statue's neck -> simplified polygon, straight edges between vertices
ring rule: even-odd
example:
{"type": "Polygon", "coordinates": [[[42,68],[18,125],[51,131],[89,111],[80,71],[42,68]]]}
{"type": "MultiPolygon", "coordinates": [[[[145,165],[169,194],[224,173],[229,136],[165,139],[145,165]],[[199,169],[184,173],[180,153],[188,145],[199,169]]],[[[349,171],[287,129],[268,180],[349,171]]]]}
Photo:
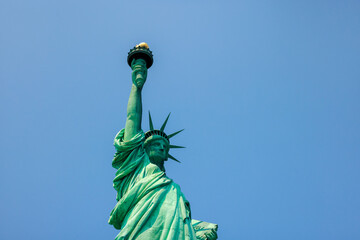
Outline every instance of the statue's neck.
{"type": "Polygon", "coordinates": [[[165,172],[164,162],[159,163],[155,164],[160,168],[161,171],[165,172]]]}

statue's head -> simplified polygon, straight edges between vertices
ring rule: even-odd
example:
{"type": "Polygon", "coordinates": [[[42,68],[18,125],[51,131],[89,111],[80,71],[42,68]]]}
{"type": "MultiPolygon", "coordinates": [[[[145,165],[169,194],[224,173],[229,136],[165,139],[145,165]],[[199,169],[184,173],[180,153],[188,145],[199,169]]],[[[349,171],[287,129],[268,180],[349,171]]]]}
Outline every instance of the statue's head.
{"type": "Polygon", "coordinates": [[[146,152],[149,157],[151,163],[155,164],[158,166],[164,171],[163,167],[164,161],[168,160],[169,144],[168,140],[158,135],[153,135],[145,141],[144,146],[146,152]]]}
{"type": "Polygon", "coordinates": [[[156,164],[163,171],[165,171],[164,166],[164,162],[169,158],[179,162],[176,158],[169,154],[169,148],[182,148],[184,147],[174,145],[170,145],[170,138],[181,132],[182,130],[176,132],[172,134],[168,135],[164,132],[164,130],[170,114],[168,116],[163,124],[159,130],[154,129],[150,113],[149,111],[149,118],[150,130],[145,133],[145,138],[144,147],[146,152],[150,159],[151,163],[156,164]]]}

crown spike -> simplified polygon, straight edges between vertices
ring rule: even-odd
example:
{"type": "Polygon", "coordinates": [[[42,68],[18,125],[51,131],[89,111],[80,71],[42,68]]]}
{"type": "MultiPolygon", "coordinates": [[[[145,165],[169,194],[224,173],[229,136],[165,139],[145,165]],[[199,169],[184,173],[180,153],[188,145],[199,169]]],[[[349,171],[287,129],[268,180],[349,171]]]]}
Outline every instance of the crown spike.
{"type": "Polygon", "coordinates": [[[162,125],[160,129],[160,131],[162,131],[163,132],[167,123],[168,120],[171,113],[169,113],[166,119],[162,125]]]}
{"type": "Polygon", "coordinates": [[[174,136],[183,131],[185,129],[181,129],[183,130],[180,130],[176,132],[169,135],[168,136],[169,139],[174,136]]]}
{"type": "Polygon", "coordinates": [[[182,163],[174,157],[172,155],[168,154],[168,158],[169,158],[177,162],[182,163]]]}
{"type": "Polygon", "coordinates": [[[169,144],[169,148],[186,148],[184,146],[170,145],[169,144]]]}
{"type": "Polygon", "coordinates": [[[153,124],[150,112],[149,110],[149,124],[151,132],[153,130],[154,130],[153,124]]]}

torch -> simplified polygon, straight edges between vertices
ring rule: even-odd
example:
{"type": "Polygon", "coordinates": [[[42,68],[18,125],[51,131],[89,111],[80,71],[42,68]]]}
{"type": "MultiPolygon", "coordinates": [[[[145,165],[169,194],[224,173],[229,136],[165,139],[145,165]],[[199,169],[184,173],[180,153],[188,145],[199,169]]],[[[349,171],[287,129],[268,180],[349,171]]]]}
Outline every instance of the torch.
{"type": "Polygon", "coordinates": [[[149,48],[148,44],[144,42],[141,43],[137,45],[132,49],[130,51],[128,54],[127,61],[130,67],[133,60],[133,59],[137,60],[138,59],[143,59],[146,63],[146,68],[148,69],[152,66],[153,62],[153,55],[149,48]]]}

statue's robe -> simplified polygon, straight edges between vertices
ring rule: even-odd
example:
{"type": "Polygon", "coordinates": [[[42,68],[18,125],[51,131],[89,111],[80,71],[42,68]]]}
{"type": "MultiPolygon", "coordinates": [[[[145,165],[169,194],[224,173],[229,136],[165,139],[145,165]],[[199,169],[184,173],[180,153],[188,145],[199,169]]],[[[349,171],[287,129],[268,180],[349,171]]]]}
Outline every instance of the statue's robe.
{"type": "Polygon", "coordinates": [[[117,235],[116,240],[124,239],[149,240],[196,240],[195,232],[191,222],[191,215],[189,203],[184,196],[179,186],[164,174],[157,165],[151,163],[148,156],[143,147],[144,137],[144,133],[141,131],[129,141],[124,141],[124,128],[115,137],[114,144],[117,151],[113,160],[112,166],[117,169],[116,176],[113,182],[115,190],[117,191],[117,203],[110,215],[109,223],[113,225],[116,229],[121,229],[120,233],[117,235]]]}

